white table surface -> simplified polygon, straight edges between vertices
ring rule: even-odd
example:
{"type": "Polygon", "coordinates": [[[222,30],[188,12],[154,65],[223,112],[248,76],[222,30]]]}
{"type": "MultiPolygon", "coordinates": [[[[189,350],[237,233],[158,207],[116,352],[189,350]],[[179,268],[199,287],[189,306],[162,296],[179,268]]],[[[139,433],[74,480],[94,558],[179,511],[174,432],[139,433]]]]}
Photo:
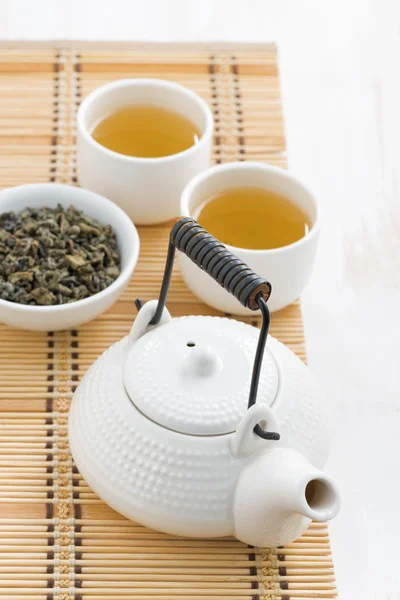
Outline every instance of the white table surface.
{"type": "Polygon", "coordinates": [[[205,0],[125,0],[0,0],[0,40],[63,40],[198,41],[263,42],[274,39],[279,43],[281,79],[290,169],[313,187],[323,208],[323,234],[313,280],[302,297],[309,362],[337,408],[337,430],[328,470],[338,479],[342,492],[342,511],[330,528],[339,591],[341,600],[398,600],[400,596],[399,540],[400,480],[400,107],[400,5],[394,0],[333,1],[205,0]]]}

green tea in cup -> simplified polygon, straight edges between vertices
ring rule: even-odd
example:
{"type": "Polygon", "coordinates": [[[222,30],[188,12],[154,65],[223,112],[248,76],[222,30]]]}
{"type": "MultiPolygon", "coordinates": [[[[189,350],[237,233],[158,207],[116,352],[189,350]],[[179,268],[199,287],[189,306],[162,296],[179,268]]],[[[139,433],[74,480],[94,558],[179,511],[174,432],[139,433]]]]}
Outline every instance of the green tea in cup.
{"type": "Polygon", "coordinates": [[[307,235],[311,225],[307,216],[300,208],[284,196],[268,189],[248,186],[244,187],[227,188],[206,199],[197,210],[195,217],[200,224],[215,237],[225,244],[239,248],[262,250],[278,248],[292,244],[307,235]]]}
{"type": "Polygon", "coordinates": [[[122,107],[104,118],[96,125],[91,134],[94,139],[104,147],[117,153],[133,157],[146,158],[158,158],[179,153],[196,144],[201,136],[199,131],[190,120],[174,111],[160,106],[152,105],[131,105],[122,107]]]}

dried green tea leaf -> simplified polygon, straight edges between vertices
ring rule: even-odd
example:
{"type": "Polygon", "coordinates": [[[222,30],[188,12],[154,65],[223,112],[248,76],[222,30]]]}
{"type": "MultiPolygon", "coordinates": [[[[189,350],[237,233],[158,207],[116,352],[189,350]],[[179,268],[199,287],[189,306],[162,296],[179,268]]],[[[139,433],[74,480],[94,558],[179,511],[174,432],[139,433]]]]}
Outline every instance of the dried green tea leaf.
{"type": "Polygon", "coordinates": [[[10,283],[22,286],[25,286],[31,282],[32,282],[33,278],[34,277],[33,272],[27,271],[18,271],[13,273],[8,276],[8,280],[10,283]]]}
{"type": "Polygon", "coordinates": [[[30,297],[35,300],[38,305],[50,305],[54,304],[55,297],[53,293],[47,289],[43,287],[37,287],[30,293],[30,297]]]}
{"type": "Polygon", "coordinates": [[[67,254],[66,257],[67,260],[72,269],[75,270],[79,268],[86,264],[87,262],[82,255],[78,254],[73,255],[67,254]]]}

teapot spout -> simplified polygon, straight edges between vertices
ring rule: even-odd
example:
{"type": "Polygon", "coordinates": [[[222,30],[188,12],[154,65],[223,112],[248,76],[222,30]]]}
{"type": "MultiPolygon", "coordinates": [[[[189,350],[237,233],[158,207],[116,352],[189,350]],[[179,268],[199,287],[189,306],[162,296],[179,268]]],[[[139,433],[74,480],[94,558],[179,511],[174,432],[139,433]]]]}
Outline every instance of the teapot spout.
{"type": "Polygon", "coordinates": [[[315,468],[299,452],[286,448],[274,448],[253,456],[241,472],[236,487],[233,506],[234,532],[237,538],[247,544],[264,547],[275,547],[291,543],[306,530],[311,520],[324,521],[331,519],[337,514],[340,504],[339,495],[335,484],[329,476],[315,468]]]}
{"type": "Polygon", "coordinates": [[[330,477],[320,471],[320,474],[316,473],[309,474],[307,483],[305,483],[305,493],[301,495],[298,504],[298,512],[308,518],[317,522],[324,522],[330,520],[335,517],[338,512],[340,504],[339,496],[335,485],[330,477]]]}

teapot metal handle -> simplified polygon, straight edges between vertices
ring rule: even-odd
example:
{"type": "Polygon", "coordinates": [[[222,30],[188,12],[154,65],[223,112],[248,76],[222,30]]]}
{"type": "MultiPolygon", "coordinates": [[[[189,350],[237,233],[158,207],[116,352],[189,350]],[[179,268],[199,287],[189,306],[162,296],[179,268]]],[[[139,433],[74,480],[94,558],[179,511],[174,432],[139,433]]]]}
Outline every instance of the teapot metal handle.
{"type": "MultiPolygon", "coordinates": [[[[162,285],[156,311],[149,325],[158,325],[164,310],[171,278],[176,248],[186,254],[190,259],[237,299],[243,305],[253,311],[260,309],[262,314],[262,325],[256,351],[249,394],[248,409],[256,403],[262,361],[270,323],[270,314],[266,303],[271,293],[271,284],[259,276],[245,263],[231,252],[219,241],[210,234],[191,217],[181,217],[172,227],[162,285]]],[[[257,435],[268,440],[279,440],[281,436],[277,433],[264,431],[260,425],[256,424],[253,430],[257,435]]],[[[142,306],[139,299],[135,302],[139,311],[142,306]]]]}

